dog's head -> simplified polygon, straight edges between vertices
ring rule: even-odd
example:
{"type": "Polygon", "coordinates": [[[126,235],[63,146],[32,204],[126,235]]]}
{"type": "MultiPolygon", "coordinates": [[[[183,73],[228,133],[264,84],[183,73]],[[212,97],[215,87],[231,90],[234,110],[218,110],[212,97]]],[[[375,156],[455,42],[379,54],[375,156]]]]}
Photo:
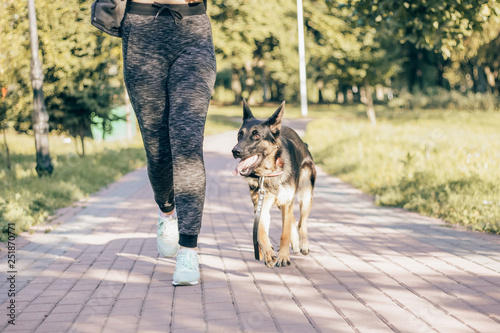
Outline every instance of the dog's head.
{"type": "Polygon", "coordinates": [[[258,175],[259,169],[266,170],[273,170],[278,162],[276,158],[276,153],[280,145],[281,122],[285,107],[285,101],[281,104],[272,116],[265,120],[259,120],[254,117],[247,103],[243,99],[243,123],[238,132],[238,142],[232,150],[233,157],[236,159],[241,159],[236,169],[237,173],[242,176],[248,176],[254,172],[258,175]]]}

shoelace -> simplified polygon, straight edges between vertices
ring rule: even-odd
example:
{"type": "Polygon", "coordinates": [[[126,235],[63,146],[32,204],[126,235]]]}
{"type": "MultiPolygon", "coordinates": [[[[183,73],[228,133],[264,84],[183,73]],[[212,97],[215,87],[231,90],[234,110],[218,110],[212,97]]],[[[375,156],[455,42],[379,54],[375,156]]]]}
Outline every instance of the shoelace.
{"type": "Polygon", "coordinates": [[[180,268],[184,269],[188,269],[192,270],[193,268],[192,262],[195,260],[197,255],[196,254],[191,252],[192,251],[182,251],[178,253],[177,258],[177,265],[180,265],[180,268]]]}
{"type": "Polygon", "coordinates": [[[156,2],[153,5],[153,7],[158,7],[159,9],[154,19],[156,19],[164,10],[168,10],[169,13],[172,17],[176,26],[178,24],[178,20],[180,20],[184,17],[183,16],[180,12],[175,10],[171,8],[166,4],[163,4],[156,2]]]}
{"type": "Polygon", "coordinates": [[[177,218],[168,217],[170,218],[160,218],[158,223],[157,226],[158,229],[161,230],[162,234],[168,233],[176,227],[175,220],[177,218]]]}

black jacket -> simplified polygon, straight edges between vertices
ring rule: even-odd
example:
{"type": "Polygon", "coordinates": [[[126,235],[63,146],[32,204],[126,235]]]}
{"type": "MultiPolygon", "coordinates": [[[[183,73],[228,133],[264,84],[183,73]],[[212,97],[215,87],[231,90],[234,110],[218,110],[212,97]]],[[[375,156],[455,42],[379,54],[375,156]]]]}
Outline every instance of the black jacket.
{"type": "Polygon", "coordinates": [[[95,0],[91,7],[91,21],[92,25],[105,32],[113,36],[117,37],[121,37],[121,24],[125,14],[126,7],[128,0],[95,0]]]}

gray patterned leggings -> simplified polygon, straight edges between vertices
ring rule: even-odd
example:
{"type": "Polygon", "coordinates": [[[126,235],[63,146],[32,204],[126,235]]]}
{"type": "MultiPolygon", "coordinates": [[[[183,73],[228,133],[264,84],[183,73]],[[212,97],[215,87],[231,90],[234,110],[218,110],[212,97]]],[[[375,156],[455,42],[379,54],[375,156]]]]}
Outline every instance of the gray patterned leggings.
{"type": "Polygon", "coordinates": [[[195,247],[200,229],[204,202],[206,181],[203,157],[203,137],[207,111],[215,80],[216,70],[215,56],[210,23],[207,14],[187,16],[175,21],[172,16],[152,16],[127,13],[122,26],[123,39],[124,77],[129,96],[137,118],[146,152],[148,174],[154,193],[156,203],[163,212],[171,212],[175,204],[179,221],[180,245],[188,247],[195,247]]]}

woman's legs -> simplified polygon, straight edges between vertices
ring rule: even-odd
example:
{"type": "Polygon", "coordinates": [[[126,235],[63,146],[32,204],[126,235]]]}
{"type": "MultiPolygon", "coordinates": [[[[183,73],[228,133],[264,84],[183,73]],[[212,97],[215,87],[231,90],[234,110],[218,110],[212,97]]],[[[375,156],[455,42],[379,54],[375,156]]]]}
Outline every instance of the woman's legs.
{"type": "Polygon", "coordinates": [[[205,192],[205,172],[203,160],[203,136],[207,110],[215,80],[215,58],[209,21],[206,15],[185,16],[176,26],[170,18],[158,17],[156,21],[147,16],[130,15],[126,17],[123,28],[124,74],[127,87],[140,126],[148,161],[148,173],[157,203],[162,211],[167,213],[173,209],[175,193],[175,205],[177,209],[180,237],[179,242],[181,246],[193,248],[197,246],[197,236],[200,231],[205,192]]]}

